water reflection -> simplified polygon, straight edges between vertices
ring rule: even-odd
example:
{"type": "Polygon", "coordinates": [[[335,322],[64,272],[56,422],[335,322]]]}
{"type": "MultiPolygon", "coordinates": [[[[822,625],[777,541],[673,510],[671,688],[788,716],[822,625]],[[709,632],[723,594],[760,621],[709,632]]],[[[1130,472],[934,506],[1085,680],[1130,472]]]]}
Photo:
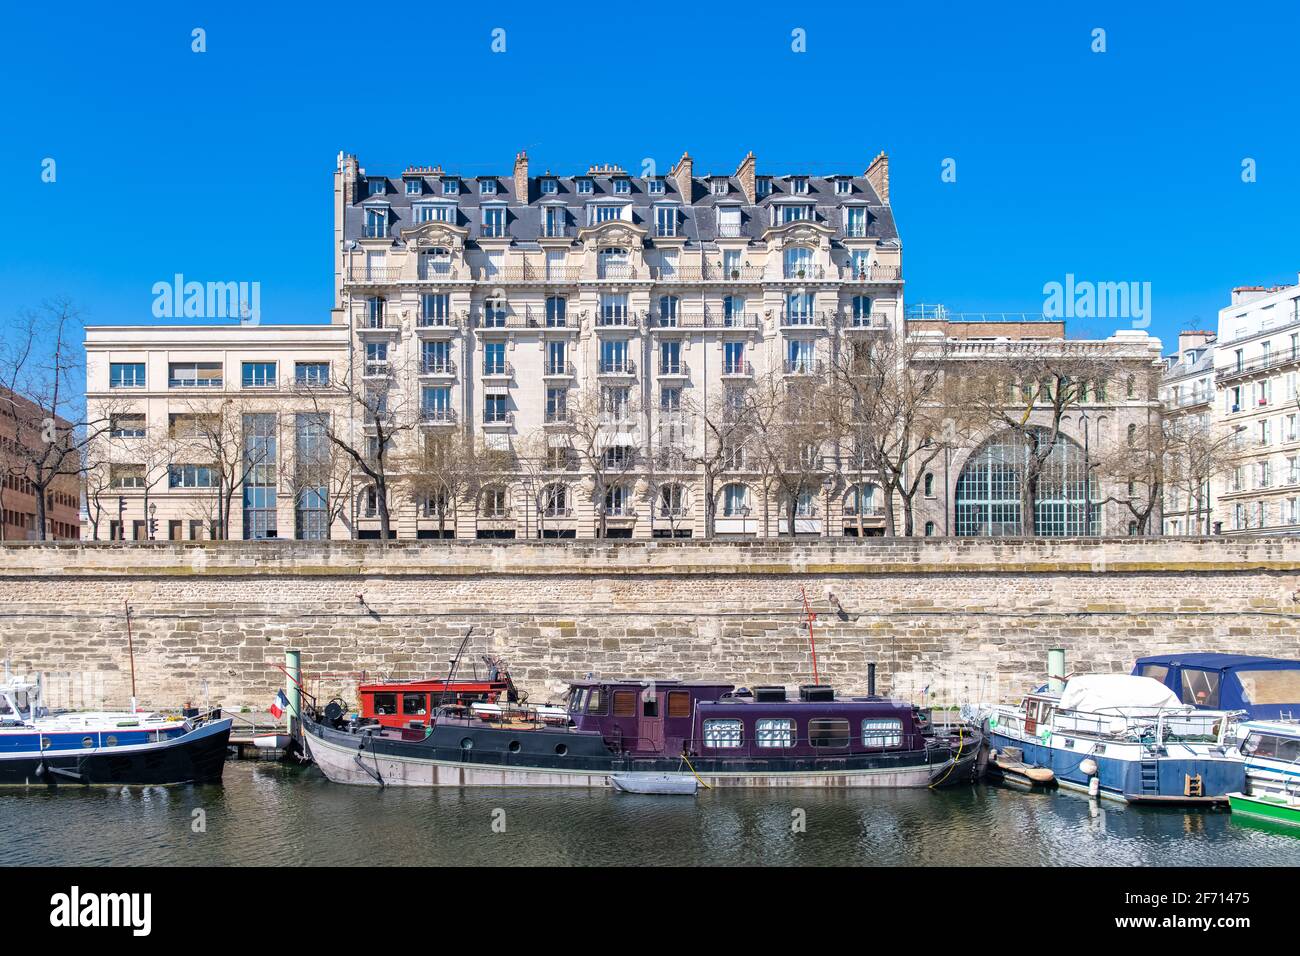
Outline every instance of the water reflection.
{"type": "Polygon", "coordinates": [[[0,834],[9,864],[320,865],[446,865],[520,863],[548,865],[657,864],[846,865],[1300,865],[1300,834],[1270,825],[1250,825],[1221,812],[1124,807],[1069,794],[1033,794],[988,787],[944,791],[707,791],[695,798],[630,795],[596,791],[454,790],[372,790],[331,785],[313,769],[260,762],[232,762],[224,787],[0,792],[0,834]]]}

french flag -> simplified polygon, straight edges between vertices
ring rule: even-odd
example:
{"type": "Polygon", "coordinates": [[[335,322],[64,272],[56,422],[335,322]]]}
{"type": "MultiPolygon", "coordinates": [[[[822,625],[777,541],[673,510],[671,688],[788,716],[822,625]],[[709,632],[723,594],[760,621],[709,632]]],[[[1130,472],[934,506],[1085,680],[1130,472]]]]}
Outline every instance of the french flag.
{"type": "Polygon", "coordinates": [[[272,716],[277,720],[281,718],[289,704],[288,698],[282,689],[277,691],[275,699],[269,709],[272,716]]]}

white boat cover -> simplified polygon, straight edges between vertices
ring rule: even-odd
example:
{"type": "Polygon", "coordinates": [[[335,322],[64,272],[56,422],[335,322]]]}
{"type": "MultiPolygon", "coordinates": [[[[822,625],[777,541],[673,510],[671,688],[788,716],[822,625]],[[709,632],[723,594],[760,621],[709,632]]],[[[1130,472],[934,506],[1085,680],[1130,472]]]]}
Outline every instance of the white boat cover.
{"type": "Polygon", "coordinates": [[[1167,708],[1185,708],[1180,700],[1167,686],[1152,678],[1128,675],[1083,675],[1069,678],[1057,709],[1068,711],[1122,713],[1129,709],[1140,710],[1167,708]]]}

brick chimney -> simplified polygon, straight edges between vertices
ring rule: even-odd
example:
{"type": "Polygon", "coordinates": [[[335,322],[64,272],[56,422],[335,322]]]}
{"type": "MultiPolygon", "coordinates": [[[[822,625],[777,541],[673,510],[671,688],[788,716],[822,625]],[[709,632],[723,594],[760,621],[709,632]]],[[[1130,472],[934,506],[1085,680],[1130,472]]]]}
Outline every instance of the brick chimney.
{"type": "Polygon", "coordinates": [[[693,192],[693,161],[686,151],[670,171],[669,176],[674,180],[683,202],[688,204],[692,202],[693,192]]]}
{"type": "Polygon", "coordinates": [[[529,197],[529,191],[528,160],[526,151],[520,151],[516,156],[514,164],[513,180],[515,195],[518,202],[527,204],[529,197]]]}
{"type": "Polygon", "coordinates": [[[871,163],[864,174],[865,177],[875,190],[884,204],[889,206],[889,179],[888,156],[883,150],[871,163]]]}
{"type": "Polygon", "coordinates": [[[734,175],[738,182],[747,200],[751,205],[757,201],[756,191],[756,162],[754,154],[751,150],[738,166],[734,175]]]}

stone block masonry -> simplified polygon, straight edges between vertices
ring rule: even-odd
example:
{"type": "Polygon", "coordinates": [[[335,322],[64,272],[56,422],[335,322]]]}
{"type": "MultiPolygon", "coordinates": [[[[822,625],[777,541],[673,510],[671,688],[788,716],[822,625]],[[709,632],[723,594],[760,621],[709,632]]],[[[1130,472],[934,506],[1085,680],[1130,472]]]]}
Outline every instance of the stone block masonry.
{"type": "Polygon", "coordinates": [[[124,601],[132,606],[138,697],[152,706],[189,702],[264,708],[283,678],[276,668],[286,648],[298,648],[315,693],[354,700],[356,676],[443,676],[466,627],[475,627],[466,667],[485,653],[506,658],[519,685],[539,699],[556,697],[566,679],[586,675],[725,679],[748,685],[812,681],[800,588],[819,615],[815,629],[821,678],[848,693],[865,691],[867,663],[879,664],[879,690],[937,704],[1011,696],[1044,679],[1047,649],[1062,646],[1073,672],[1125,672],[1138,655],[1175,650],[1223,650],[1300,657],[1300,539],[1063,540],[950,539],[711,542],[382,542],[16,543],[0,546],[0,653],[17,673],[47,673],[52,705],[77,707],[125,704],[130,692],[124,601]],[[831,610],[832,593],[848,619],[831,610]]]}

